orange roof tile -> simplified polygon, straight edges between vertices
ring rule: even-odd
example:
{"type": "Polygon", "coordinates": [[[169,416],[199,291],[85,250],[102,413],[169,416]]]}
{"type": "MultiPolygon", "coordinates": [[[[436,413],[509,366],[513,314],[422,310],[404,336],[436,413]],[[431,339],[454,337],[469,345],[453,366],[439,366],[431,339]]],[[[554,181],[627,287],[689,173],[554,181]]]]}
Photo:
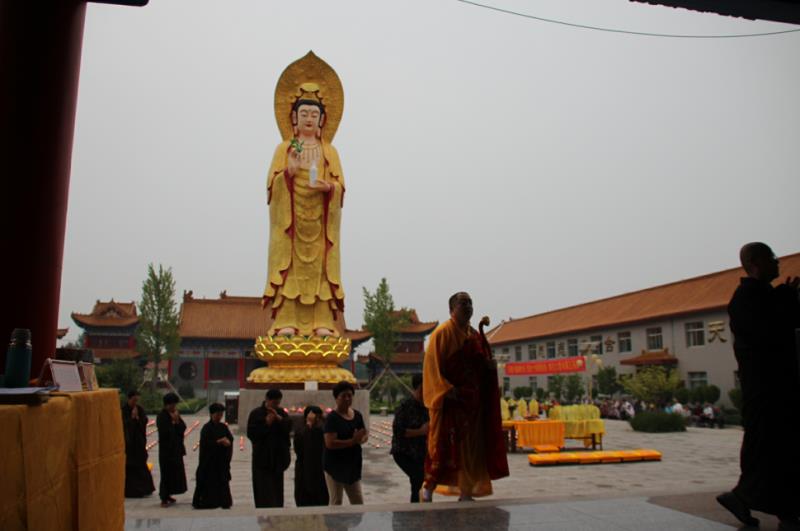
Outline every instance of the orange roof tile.
{"type": "Polygon", "coordinates": [[[137,315],[135,302],[122,303],[112,300],[108,302],[103,302],[97,300],[95,306],[90,314],[81,314],[74,312],[71,315],[72,319],[81,327],[91,326],[94,327],[126,327],[134,325],[138,323],[139,319],[137,315]]]}
{"type": "Polygon", "coordinates": [[[365,341],[371,338],[372,334],[368,331],[364,330],[349,330],[349,329],[345,331],[344,336],[349,339],[353,342],[360,342],[365,341]]]}
{"type": "Polygon", "coordinates": [[[261,308],[261,297],[229,296],[223,291],[219,299],[194,299],[191,292],[186,292],[180,311],[179,326],[179,333],[182,338],[253,339],[266,335],[269,327],[269,311],[261,308]]]}
{"type": "MultiPolygon", "coordinates": [[[[502,322],[486,334],[492,346],[501,344],[591,330],[620,326],[651,320],[725,308],[745,271],[738,267],[672,283],[522,318],[502,322]]],[[[800,253],[780,257],[781,278],[775,282],[780,282],[788,276],[800,276],[800,253]]]]}
{"type": "Polygon", "coordinates": [[[638,366],[651,365],[658,365],[677,364],[678,360],[676,357],[670,354],[668,348],[663,350],[653,351],[648,352],[643,350],[640,355],[630,358],[620,360],[620,363],[624,365],[634,365],[638,366]]]}
{"type": "Polygon", "coordinates": [[[403,312],[407,312],[408,318],[408,323],[399,328],[395,331],[401,333],[420,334],[426,334],[432,332],[438,325],[438,321],[432,322],[421,322],[419,319],[415,309],[403,309],[392,312],[393,316],[397,317],[401,316],[403,312]]]}

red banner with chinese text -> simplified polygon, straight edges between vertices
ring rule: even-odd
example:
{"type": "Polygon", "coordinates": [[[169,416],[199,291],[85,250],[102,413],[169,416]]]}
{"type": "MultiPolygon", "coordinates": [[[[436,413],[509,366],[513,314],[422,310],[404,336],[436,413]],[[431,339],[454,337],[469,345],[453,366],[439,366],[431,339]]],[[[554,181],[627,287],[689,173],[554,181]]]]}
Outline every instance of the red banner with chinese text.
{"type": "Polygon", "coordinates": [[[576,356],[567,358],[551,359],[541,361],[511,362],[505,364],[505,376],[526,376],[584,372],[587,368],[584,356],[576,356]]]}

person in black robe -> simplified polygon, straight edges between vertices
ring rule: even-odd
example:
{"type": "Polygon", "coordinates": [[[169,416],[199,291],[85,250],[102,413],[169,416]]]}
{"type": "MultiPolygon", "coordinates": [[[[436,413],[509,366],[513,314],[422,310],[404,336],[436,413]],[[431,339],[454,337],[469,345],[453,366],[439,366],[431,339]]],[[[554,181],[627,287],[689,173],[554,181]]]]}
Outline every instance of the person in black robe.
{"type": "Polygon", "coordinates": [[[222,404],[214,403],[209,408],[211,419],[203,427],[200,434],[199,460],[196,475],[196,484],[192,504],[195,509],[209,509],[218,508],[229,509],[232,505],[232,498],[230,488],[231,475],[230,470],[233,448],[233,436],[227,426],[221,421],[225,408],[222,404]]]}
{"type": "Polygon", "coordinates": [[[287,412],[279,406],[283,395],[279,389],[269,389],[266,394],[266,400],[249,414],[247,425],[247,435],[253,445],[252,464],[252,480],[255,506],[259,508],[266,507],[282,507],[284,503],[283,474],[290,464],[290,439],[291,423],[287,412]]]}
{"type": "Polygon", "coordinates": [[[152,475],[147,465],[148,452],[146,448],[147,440],[146,432],[148,420],[143,408],[138,405],[140,393],[135,390],[130,390],[127,395],[128,399],[126,404],[122,406],[122,420],[124,433],[126,457],[125,474],[125,497],[135,498],[149,496],[155,491],[152,475]]]}
{"type": "Polygon", "coordinates": [[[168,393],[163,398],[164,407],[157,417],[156,421],[159,437],[159,455],[160,479],[159,494],[162,507],[167,507],[177,501],[171,495],[185,493],[187,489],[186,477],[183,457],[186,453],[184,443],[184,436],[186,429],[186,425],[177,410],[177,404],[180,398],[174,393],[168,393]]]}
{"type": "Polygon", "coordinates": [[[411,491],[410,502],[416,503],[420,502],[419,494],[424,482],[424,467],[427,450],[427,438],[429,423],[429,414],[423,402],[422,391],[422,374],[414,374],[412,378],[412,396],[403,401],[396,410],[393,423],[393,432],[391,453],[395,461],[409,478],[411,491]]]}
{"type": "Polygon", "coordinates": [[[304,411],[305,425],[294,433],[294,449],[296,454],[295,469],[295,498],[296,506],[328,506],[329,498],[323,468],[324,436],[322,426],[322,410],[316,406],[307,406],[304,411]]]}
{"type": "Polygon", "coordinates": [[[744,434],[740,456],[740,478],[733,491],[720,494],[716,499],[745,525],[758,526],[758,521],[749,511],[756,510],[778,516],[782,529],[800,529],[800,461],[778,450],[786,444],[789,427],[800,425],[800,381],[795,330],[800,324],[799,279],[795,277],[775,287],[770,283],[779,276],[779,263],[771,249],[764,243],[749,243],[741,249],[740,258],[748,277],[742,279],[729,304],[728,309],[742,393],[742,415],[744,434]]]}

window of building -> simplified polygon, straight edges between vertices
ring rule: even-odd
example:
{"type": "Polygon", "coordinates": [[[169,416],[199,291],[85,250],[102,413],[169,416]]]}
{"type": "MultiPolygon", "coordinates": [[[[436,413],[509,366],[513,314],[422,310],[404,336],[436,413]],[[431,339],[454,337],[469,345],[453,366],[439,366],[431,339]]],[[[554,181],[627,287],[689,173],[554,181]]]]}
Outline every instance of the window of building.
{"type": "Polygon", "coordinates": [[[211,358],[209,361],[209,380],[238,380],[238,359],[223,359],[211,358]]]}
{"type": "Polygon", "coordinates": [[[577,356],[579,355],[578,348],[578,340],[575,338],[567,340],[568,356],[577,356]]]}
{"type": "Polygon", "coordinates": [[[538,387],[537,377],[535,376],[530,376],[529,379],[529,385],[534,392],[534,396],[535,395],[535,391],[538,387]]]}
{"type": "Polygon", "coordinates": [[[520,362],[518,361],[522,361],[522,348],[520,345],[516,345],[518,346],[515,346],[515,361],[520,362]]]}
{"type": "Polygon", "coordinates": [[[510,390],[510,378],[508,377],[504,377],[503,380],[503,395],[505,395],[509,394],[510,390]]]}
{"type": "Polygon", "coordinates": [[[528,359],[531,360],[535,360],[536,358],[536,346],[533,344],[529,344],[528,347],[528,359]]]}
{"type": "Polygon", "coordinates": [[[502,353],[504,354],[508,354],[509,352],[509,348],[507,347],[503,347],[502,349],[502,353]]]}
{"type": "Polygon", "coordinates": [[[689,322],[685,324],[686,336],[686,341],[687,347],[703,346],[705,343],[705,329],[704,324],[701,320],[700,322],[689,322]]]}
{"type": "Polygon", "coordinates": [[[591,354],[602,354],[603,352],[602,339],[602,335],[594,335],[590,337],[590,341],[592,345],[591,354]]]}
{"type": "Polygon", "coordinates": [[[558,342],[557,349],[558,357],[565,357],[566,355],[565,344],[563,341],[559,341],[561,342],[558,342]]]}
{"type": "Polygon", "coordinates": [[[688,372],[688,379],[689,389],[693,389],[699,387],[707,385],[708,381],[707,374],[706,372],[688,372]]]}
{"type": "Polygon", "coordinates": [[[551,359],[556,357],[556,346],[554,341],[549,341],[551,342],[547,342],[546,346],[547,350],[547,359],[551,359]]]}
{"type": "Polygon", "coordinates": [[[632,352],[631,333],[626,331],[627,332],[618,332],[617,336],[619,348],[619,352],[632,352]]]}
{"type": "Polygon", "coordinates": [[[663,342],[662,331],[661,327],[654,327],[646,329],[647,342],[647,346],[648,350],[659,350],[663,349],[663,342]]]}

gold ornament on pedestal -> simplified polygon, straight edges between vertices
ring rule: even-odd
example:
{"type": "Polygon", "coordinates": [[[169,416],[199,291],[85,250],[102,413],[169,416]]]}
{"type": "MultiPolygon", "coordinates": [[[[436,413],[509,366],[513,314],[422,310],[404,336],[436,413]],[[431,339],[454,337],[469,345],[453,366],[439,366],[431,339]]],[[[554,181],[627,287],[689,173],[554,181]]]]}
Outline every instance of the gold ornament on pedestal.
{"type": "Polygon", "coordinates": [[[309,380],[324,383],[334,383],[344,380],[355,383],[353,374],[338,366],[338,362],[350,355],[351,341],[344,337],[344,291],[342,287],[340,264],[340,225],[345,185],[337,150],[330,143],[342,118],[344,97],[341,83],[335,71],[310,51],[306,56],[290,64],[280,76],[275,92],[275,115],[283,141],[276,149],[267,178],[267,198],[270,216],[270,233],[267,280],[261,305],[268,311],[268,336],[257,338],[255,351],[258,358],[268,362],[270,366],[254,370],[247,379],[250,383],[301,383],[309,380]]]}

